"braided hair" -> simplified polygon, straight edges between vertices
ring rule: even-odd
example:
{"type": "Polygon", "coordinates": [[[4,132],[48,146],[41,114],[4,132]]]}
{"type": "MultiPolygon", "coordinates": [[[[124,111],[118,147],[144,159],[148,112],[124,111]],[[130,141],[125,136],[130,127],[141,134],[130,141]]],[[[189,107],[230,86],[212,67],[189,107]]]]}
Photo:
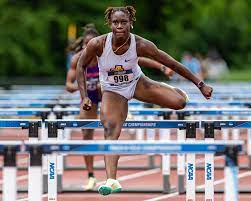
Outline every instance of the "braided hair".
{"type": "Polygon", "coordinates": [[[90,23],[81,28],[85,31],[83,31],[83,35],[84,39],[87,35],[94,35],[92,36],[96,37],[100,35],[95,26],[93,23],[90,23]]]}
{"type": "Polygon", "coordinates": [[[82,26],[83,31],[82,36],[78,37],[74,43],[69,46],[68,51],[72,51],[76,53],[83,49],[83,43],[86,36],[91,35],[95,37],[99,36],[100,35],[95,26],[93,23],[90,23],[88,24],[83,27],[82,26]]]}
{"type": "Polygon", "coordinates": [[[121,11],[128,15],[130,22],[135,22],[136,20],[136,16],[135,18],[136,11],[133,6],[128,6],[124,7],[108,7],[105,11],[105,24],[110,24],[111,20],[111,17],[113,13],[117,11],[121,11]]]}

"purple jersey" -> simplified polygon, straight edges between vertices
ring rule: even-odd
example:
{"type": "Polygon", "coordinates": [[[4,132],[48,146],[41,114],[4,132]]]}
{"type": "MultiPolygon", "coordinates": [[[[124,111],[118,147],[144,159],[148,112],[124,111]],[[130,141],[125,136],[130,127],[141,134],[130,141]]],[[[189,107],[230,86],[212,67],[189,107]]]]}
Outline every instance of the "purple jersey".
{"type": "Polygon", "coordinates": [[[93,103],[98,104],[101,100],[100,94],[98,89],[97,86],[97,85],[99,81],[99,70],[98,66],[95,66],[91,67],[87,67],[87,71],[86,75],[87,79],[87,90],[88,96],[91,100],[93,103]]]}

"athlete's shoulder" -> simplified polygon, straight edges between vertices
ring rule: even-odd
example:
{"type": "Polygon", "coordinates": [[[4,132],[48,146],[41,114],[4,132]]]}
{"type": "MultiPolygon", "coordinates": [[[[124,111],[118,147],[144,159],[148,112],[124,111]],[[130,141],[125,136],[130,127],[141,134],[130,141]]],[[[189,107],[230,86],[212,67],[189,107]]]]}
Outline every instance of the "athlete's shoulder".
{"type": "Polygon", "coordinates": [[[78,59],[79,59],[82,52],[82,50],[80,50],[80,51],[74,54],[71,59],[71,69],[76,69],[76,65],[78,61],[78,59]]]}
{"type": "Polygon", "coordinates": [[[102,45],[107,36],[107,34],[103,34],[105,35],[101,35],[94,38],[89,41],[88,46],[89,44],[93,46],[94,46],[98,47],[96,46],[102,45]]]}
{"type": "Polygon", "coordinates": [[[137,46],[139,45],[144,47],[148,45],[152,45],[154,43],[140,36],[136,35],[135,34],[135,38],[137,46]]]}
{"type": "Polygon", "coordinates": [[[103,46],[104,46],[107,35],[108,34],[104,34],[99,36],[98,36],[90,40],[88,44],[89,47],[97,50],[98,55],[101,55],[103,50],[103,46]]]}
{"type": "Polygon", "coordinates": [[[154,43],[140,36],[136,35],[135,36],[137,51],[137,52],[139,56],[141,52],[144,52],[149,50],[153,47],[155,47],[154,43]]]}

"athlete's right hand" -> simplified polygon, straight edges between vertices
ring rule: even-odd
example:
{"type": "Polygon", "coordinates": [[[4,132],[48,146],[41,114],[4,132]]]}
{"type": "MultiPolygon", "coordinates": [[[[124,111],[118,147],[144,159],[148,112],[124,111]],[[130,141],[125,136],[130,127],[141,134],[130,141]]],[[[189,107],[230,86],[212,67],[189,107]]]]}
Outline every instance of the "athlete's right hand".
{"type": "Polygon", "coordinates": [[[84,110],[89,111],[91,109],[92,105],[92,104],[91,100],[87,97],[85,97],[82,102],[81,104],[81,108],[84,110]]]}
{"type": "Polygon", "coordinates": [[[71,93],[73,93],[77,91],[78,91],[78,86],[71,83],[67,83],[66,86],[66,90],[71,93]]]}

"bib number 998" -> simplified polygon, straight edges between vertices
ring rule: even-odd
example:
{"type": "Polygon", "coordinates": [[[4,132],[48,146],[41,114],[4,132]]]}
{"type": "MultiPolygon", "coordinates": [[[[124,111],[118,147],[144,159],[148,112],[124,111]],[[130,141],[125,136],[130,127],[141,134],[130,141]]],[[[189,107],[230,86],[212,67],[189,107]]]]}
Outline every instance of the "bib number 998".
{"type": "Polygon", "coordinates": [[[115,75],[114,78],[114,82],[117,83],[125,82],[129,81],[128,75],[115,75]]]}

